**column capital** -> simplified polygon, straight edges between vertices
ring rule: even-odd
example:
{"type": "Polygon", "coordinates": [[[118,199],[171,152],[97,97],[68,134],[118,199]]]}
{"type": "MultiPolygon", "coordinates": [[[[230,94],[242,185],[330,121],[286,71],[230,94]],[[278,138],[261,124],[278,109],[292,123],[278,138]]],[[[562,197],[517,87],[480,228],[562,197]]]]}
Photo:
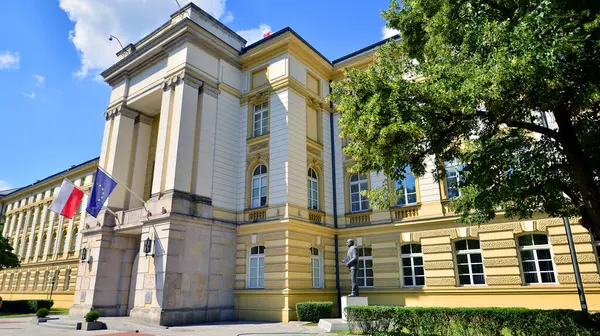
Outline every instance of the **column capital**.
{"type": "Polygon", "coordinates": [[[209,84],[205,82],[204,82],[202,86],[199,89],[199,94],[201,94],[205,93],[212,97],[217,98],[220,93],[220,91],[218,88],[214,87],[209,84]]]}
{"type": "Polygon", "coordinates": [[[123,105],[119,105],[114,108],[109,110],[104,114],[105,118],[107,121],[113,119],[118,116],[122,115],[129,118],[134,119],[140,114],[139,112],[129,109],[128,107],[123,105]]]}
{"type": "Polygon", "coordinates": [[[135,123],[136,123],[140,122],[151,126],[152,124],[153,118],[141,113],[135,118],[135,123]]]}

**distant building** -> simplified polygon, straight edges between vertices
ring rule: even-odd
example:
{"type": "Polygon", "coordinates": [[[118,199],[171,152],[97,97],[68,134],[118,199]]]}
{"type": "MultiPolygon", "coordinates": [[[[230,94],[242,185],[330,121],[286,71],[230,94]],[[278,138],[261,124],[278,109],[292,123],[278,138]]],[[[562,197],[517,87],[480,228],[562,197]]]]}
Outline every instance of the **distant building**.
{"type": "MultiPolygon", "coordinates": [[[[336,276],[340,280],[342,296],[350,291],[350,279],[344,264],[336,268],[336,248],[344,256],[346,239],[354,238],[360,252],[359,283],[370,304],[421,306],[506,306],[540,308],[579,308],[572,265],[562,220],[539,215],[527,221],[505,220],[501,211],[495,221],[478,227],[460,225],[448,206],[451,197],[461,197],[452,183],[460,181],[461,165],[449,162],[445,181],[438,185],[430,173],[420,176],[409,175],[389,188],[402,188],[404,196],[394,208],[375,211],[360,191],[381,185],[385,178],[375,173],[353,174],[346,170],[353,162],[341,152],[346,142],[338,136],[338,114],[326,101],[330,81],[342,80],[344,67],[366,67],[372,60],[378,43],[331,62],[291,29],[284,28],[247,47],[244,39],[191,3],[172,15],[171,20],[135,44],[128,45],[119,54],[119,61],[101,74],[112,89],[108,105],[100,157],[64,173],[77,183],[85,175],[84,188],[89,188],[96,164],[130,188],[135,195],[118,186],[106,204],[118,217],[103,209],[97,219],[81,214],[71,222],[44,212],[61,177],[52,177],[3,197],[11,227],[2,230],[14,242],[25,263],[21,269],[0,271],[2,297],[47,297],[47,283],[58,271],[60,304],[69,307],[72,316],[81,316],[94,307],[107,316],[127,315],[146,323],[172,325],[232,319],[284,321],[296,320],[295,303],[303,301],[337,301],[336,276]],[[86,259],[79,261],[81,250],[86,249],[86,259]]],[[[572,227],[590,310],[600,310],[600,280],[598,270],[598,246],[583,227],[573,222],[572,227]]]]}

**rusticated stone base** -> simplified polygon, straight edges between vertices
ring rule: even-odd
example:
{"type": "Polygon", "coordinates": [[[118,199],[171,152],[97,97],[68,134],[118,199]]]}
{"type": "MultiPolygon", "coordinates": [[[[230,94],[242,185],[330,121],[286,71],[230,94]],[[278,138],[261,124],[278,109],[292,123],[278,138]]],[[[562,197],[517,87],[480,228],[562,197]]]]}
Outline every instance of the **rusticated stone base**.
{"type": "Polygon", "coordinates": [[[168,326],[177,326],[204,323],[208,322],[227,321],[235,320],[235,314],[233,306],[223,308],[208,308],[208,311],[204,308],[167,309],[155,308],[134,308],[130,313],[130,318],[135,321],[146,324],[168,326]]]}

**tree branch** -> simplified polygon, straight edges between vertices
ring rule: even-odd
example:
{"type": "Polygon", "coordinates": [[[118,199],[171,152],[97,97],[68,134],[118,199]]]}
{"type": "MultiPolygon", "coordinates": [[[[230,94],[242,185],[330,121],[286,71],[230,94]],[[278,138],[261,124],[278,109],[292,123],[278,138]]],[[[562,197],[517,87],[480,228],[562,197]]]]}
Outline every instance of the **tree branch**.
{"type": "MultiPolygon", "coordinates": [[[[512,120],[505,119],[500,117],[497,121],[505,124],[510,127],[519,128],[531,131],[537,133],[545,135],[558,141],[560,141],[561,137],[559,133],[551,129],[542,126],[527,122],[512,120]]],[[[481,110],[477,110],[476,112],[478,116],[490,120],[490,116],[488,112],[481,110]]]]}

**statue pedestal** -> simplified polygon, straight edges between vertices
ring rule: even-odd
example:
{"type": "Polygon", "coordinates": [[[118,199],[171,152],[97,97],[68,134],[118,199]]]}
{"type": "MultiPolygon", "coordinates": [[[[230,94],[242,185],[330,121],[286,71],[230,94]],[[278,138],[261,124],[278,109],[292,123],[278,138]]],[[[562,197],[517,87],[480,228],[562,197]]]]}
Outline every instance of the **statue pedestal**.
{"type": "Polygon", "coordinates": [[[345,309],[346,307],[355,306],[368,306],[368,297],[364,296],[353,297],[343,296],[341,298],[342,320],[346,322],[346,316],[345,309]]]}

